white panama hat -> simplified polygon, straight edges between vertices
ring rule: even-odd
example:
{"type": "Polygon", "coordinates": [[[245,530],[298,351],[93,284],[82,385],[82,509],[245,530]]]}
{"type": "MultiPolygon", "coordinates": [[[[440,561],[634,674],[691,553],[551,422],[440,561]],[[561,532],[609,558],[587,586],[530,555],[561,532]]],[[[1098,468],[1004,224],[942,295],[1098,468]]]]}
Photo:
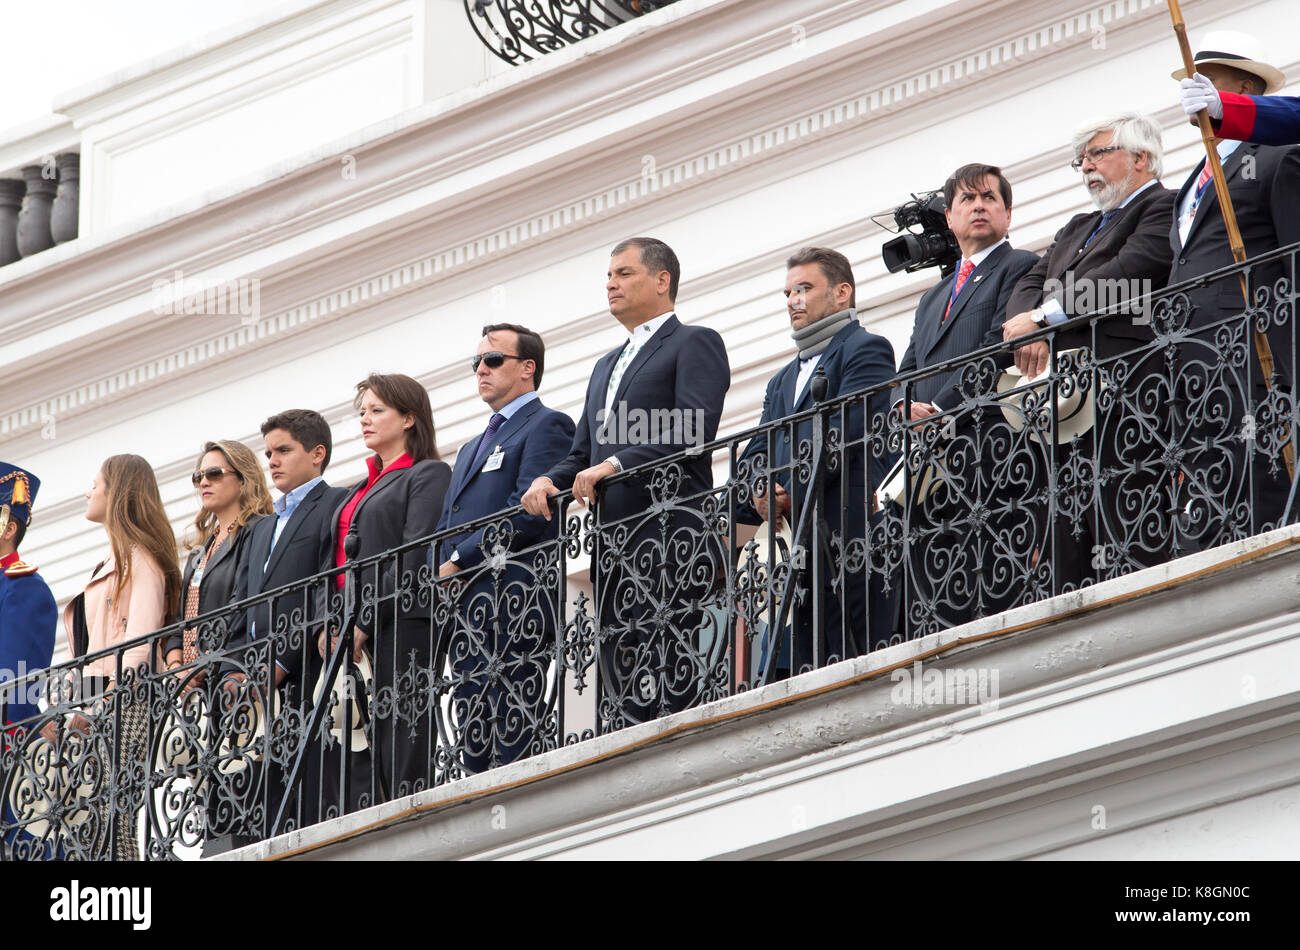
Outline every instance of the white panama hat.
{"type": "MultiPolygon", "coordinates": [[[[1220,64],[1243,70],[1262,79],[1266,83],[1265,94],[1272,94],[1286,85],[1286,78],[1282,71],[1267,62],[1268,57],[1262,43],[1251,35],[1240,31],[1208,31],[1201,40],[1200,47],[1193,55],[1194,65],[1220,64]]],[[[1180,67],[1171,74],[1172,78],[1179,80],[1187,78],[1186,70],[1180,67]]]]}
{"type": "MultiPolygon", "coordinates": [[[[1001,374],[996,385],[1003,414],[1010,426],[1018,431],[1025,427],[1025,397],[1032,392],[1042,401],[1050,390],[1052,373],[1050,365],[1039,375],[1027,381],[1017,366],[1012,365],[1001,374]]],[[[1066,443],[1090,430],[1094,423],[1094,392],[1091,386],[1085,388],[1076,377],[1067,394],[1058,390],[1056,400],[1056,443],[1066,443]]],[[[1057,352],[1057,358],[1076,357],[1082,349],[1068,349],[1057,352]]],[[[1038,431],[1030,431],[1030,438],[1040,442],[1038,431]]]]}

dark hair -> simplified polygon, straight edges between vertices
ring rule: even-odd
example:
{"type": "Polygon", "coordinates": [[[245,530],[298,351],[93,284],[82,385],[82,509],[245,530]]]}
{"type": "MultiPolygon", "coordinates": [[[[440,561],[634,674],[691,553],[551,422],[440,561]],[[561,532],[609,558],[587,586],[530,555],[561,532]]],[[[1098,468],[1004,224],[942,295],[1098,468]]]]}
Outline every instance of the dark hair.
{"type": "Polygon", "coordinates": [[[417,380],[402,374],[382,374],[372,373],[355,386],[354,408],[360,409],[365,392],[372,390],[382,402],[402,414],[412,414],[415,423],[405,434],[407,452],[413,462],[440,458],[436,446],[436,435],[428,392],[417,380]]]}
{"type": "Polygon", "coordinates": [[[514,332],[517,337],[517,355],[523,359],[532,360],[535,364],[533,383],[535,391],[540,389],[544,366],[545,346],[540,335],[521,325],[505,323],[500,323],[484,326],[480,335],[486,338],[490,333],[507,331],[514,332]]]}
{"type": "Polygon", "coordinates": [[[616,245],[611,252],[611,257],[617,256],[633,246],[639,249],[639,261],[652,276],[666,270],[670,276],[669,299],[675,304],[680,278],[680,267],[677,256],[667,244],[657,239],[645,237],[634,237],[625,240],[616,245]]]}
{"type": "Polygon", "coordinates": [[[324,445],[326,452],[321,467],[322,474],[328,466],[332,453],[332,436],[330,426],[317,411],[306,409],[291,409],[270,416],[261,426],[261,434],[265,437],[271,430],[282,429],[309,452],[319,445],[324,445]]]}
{"type": "Polygon", "coordinates": [[[978,188],[986,176],[996,177],[1004,206],[1009,210],[1012,206],[1012,191],[1010,183],[998,166],[973,163],[958,168],[944,184],[943,192],[946,207],[951,208],[958,186],[978,188]]]}
{"type": "Polygon", "coordinates": [[[22,522],[12,517],[11,521],[16,527],[14,539],[14,547],[16,551],[21,545],[25,536],[27,528],[27,523],[22,522]]]}
{"type": "Polygon", "coordinates": [[[849,260],[841,253],[830,248],[805,246],[787,259],[787,269],[816,263],[832,288],[844,283],[849,284],[852,289],[849,306],[856,309],[856,285],[849,260]]]}

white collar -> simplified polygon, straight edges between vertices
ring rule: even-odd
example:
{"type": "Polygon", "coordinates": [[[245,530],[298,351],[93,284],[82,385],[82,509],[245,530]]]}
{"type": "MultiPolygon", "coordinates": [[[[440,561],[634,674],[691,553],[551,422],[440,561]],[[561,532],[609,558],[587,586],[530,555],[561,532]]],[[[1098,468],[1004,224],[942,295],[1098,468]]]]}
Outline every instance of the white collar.
{"type": "Polygon", "coordinates": [[[674,316],[674,311],[670,310],[638,326],[628,333],[628,342],[636,346],[644,345],[670,318],[674,316]]]}
{"type": "Polygon", "coordinates": [[[1007,243],[1008,239],[1004,236],[1000,241],[993,245],[983,249],[970,257],[969,260],[977,267],[995,250],[1003,244],[1007,243]]]}

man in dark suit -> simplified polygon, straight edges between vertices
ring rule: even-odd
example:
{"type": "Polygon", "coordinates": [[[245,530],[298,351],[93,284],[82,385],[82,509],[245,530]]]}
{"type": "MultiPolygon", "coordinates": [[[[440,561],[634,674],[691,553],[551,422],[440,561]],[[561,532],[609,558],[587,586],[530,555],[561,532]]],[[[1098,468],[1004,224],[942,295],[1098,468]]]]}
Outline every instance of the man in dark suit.
{"type": "MultiPolygon", "coordinates": [[[[529,550],[543,540],[556,537],[555,526],[538,516],[518,515],[443,538],[438,549],[440,579],[465,574],[469,584],[440,584],[455,601],[455,613],[443,629],[438,654],[451,662],[454,673],[451,700],[457,740],[450,754],[472,773],[514,760],[545,748],[546,736],[538,736],[547,696],[548,648],[554,644],[558,605],[544,581],[545,565],[555,552],[548,546],[529,550]],[[498,553],[511,557],[509,563],[483,563],[498,553]]],[[[533,481],[567,456],[576,428],[567,414],[545,407],[536,393],[543,375],[545,350],[542,337],[525,327],[508,323],[485,326],[473,363],[480,397],[493,411],[485,433],[462,446],[437,527],[439,533],[516,507],[533,481]]]]}
{"type": "MultiPolygon", "coordinates": [[[[328,485],[322,478],[333,448],[330,427],[318,412],[295,408],[271,416],[261,426],[270,476],[281,495],[274,503],[274,513],[253,526],[243,567],[236,579],[233,598],[236,602],[293,584],[290,590],[257,603],[236,620],[233,631],[227,677],[237,683],[253,682],[256,692],[266,691],[272,678],[280,691],[284,707],[304,716],[310,714],[312,695],[322,664],[307,624],[329,578],[312,585],[299,583],[327,568],[330,557],[330,516],[347,492],[328,485]]],[[[290,818],[297,827],[319,820],[320,768],[318,749],[308,753],[296,808],[291,805],[290,818]]],[[[266,826],[249,830],[266,832],[278,811],[286,778],[287,763],[266,770],[266,826]]],[[[304,719],[290,735],[283,754],[291,761],[296,757],[306,724],[304,719]]]]}
{"type": "MultiPolygon", "coordinates": [[[[1097,323],[1095,341],[1092,328],[1083,324],[1056,336],[1057,351],[1088,345],[1099,360],[1120,355],[1152,340],[1149,314],[1137,311],[1136,299],[1164,287],[1172,258],[1167,236],[1173,219],[1174,192],[1159,184],[1163,157],[1159,127],[1144,115],[1125,114],[1084,127],[1074,136],[1075,168],[1079,170],[1097,211],[1077,214],[1059,230],[1042,258],[1015,284],[1001,336],[1008,341],[1084,314],[1110,309],[1117,315],[1097,323]]],[[[1024,374],[1034,377],[1047,367],[1048,344],[1039,340],[1016,350],[1016,363],[1024,374]]]]}
{"type": "MultiPolygon", "coordinates": [[[[1011,217],[1012,188],[1000,169],[990,165],[970,164],[957,169],[944,185],[947,223],[957,239],[963,257],[954,277],[946,277],[923,295],[917,309],[913,333],[899,367],[899,376],[936,365],[1000,342],[1006,305],[1019,279],[1039,260],[1032,252],[1013,249],[1007,238],[1011,217]]],[[[959,404],[965,395],[960,369],[915,380],[910,389],[909,418],[914,421],[930,418],[959,404]]]]}
{"type": "Polygon", "coordinates": [[[604,730],[676,711],[713,696],[726,661],[700,650],[707,637],[715,654],[726,638],[716,623],[708,628],[705,609],[724,570],[719,530],[703,513],[713,480],[709,455],[685,456],[651,473],[613,478],[624,471],[714,440],[731,376],[725,346],[716,330],[682,324],[673,312],[681,268],[669,246],[653,238],[632,238],[614,247],[606,282],[610,311],[627,333],[626,341],[597,361],[588,387],[583,414],[568,456],[530,486],[522,501],[527,512],[551,519],[549,496],[570,486],[577,501],[598,502],[596,543],[592,571],[601,626],[599,719],[604,730]]]}
{"type": "MultiPolygon", "coordinates": [[[[909,457],[912,491],[905,508],[911,527],[909,576],[904,591],[909,611],[905,622],[912,633],[925,633],[1005,608],[1014,592],[1006,566],[994,562],[1007,556],[1006,537],[1014,534],[1014,505],[994,461],[1000,429],[995,425],[990,439],[990,416],[970,404],[990,390],[994,378],[987,372],[964,374],[960,367],[920,377],[902,386],[899,400],[910,422],[942,423],[947,436],[931,441],[924,430],[913,425],[908,447],[932,446],[920,453],[921,465],[909,457]],[[930,461],[944,478],[928,491],[921,490],[930,461]]],[[[1038,260],[1032,252],[1013,249],[1006,238],[1011,223],[1012,195],[1010,183],[996,166],[969,164],[957,169],[944,185],[947,221],[963,256],[954,276],[945,276],[920,299],[912,336],[899,368],[900,375],[939,365],[1001,341],[1005,310],[1016,283],[1038,260]]],[[[1022,571],[1032,555],[1032,549],[1013,551],[1022,571]]],[[[900,517],[896,507],[887,516],[900,517]]]]}
{"type": "MultiPolygon", "coordinates": [[[[1178,508],[1186,513],[1187,547],[1194,548],[1275,525],[1283,510],[1290,485],[1278,444],[1286,435],[1267,423],[1268,390],[1255,353],[1240,282],[1236,275],[1187,291],[1190,327],[1196,332],[1193,343],[1179,349],[1181,378],[1206,380],[1209,384],[1191,397],[1178,432],[1187,448],[1186,466],[1194,476],[1184,480],[1178,508]],[[1225,374],[1216,367],[1222,346],[1214,339],[1218,327],[1243,341],[1241,360],[1230,360],[1225,374]],[[1252,518],[1248,527],[1238,523],[1233,510],[1246,499],[1246,484],[1253,487],[1252,518]]],[[[1246,255],[1250,258],[1300,240],[1300,148],[1215,140],[1246,255]]],[[[1173,255],[1170,284],[1185,282],[1234,263],[1222,211],[1204,159],[1193,170],[1177,195],[1170,239],[1173,255]]],[[[1252,306],[1271,319],[1266,332],[1275,365],[1275,387],[1295,392],[1294,315],[1279,324],[1286,298],[1278,296],[1280,286],[1295,286],[1290,257],[1251,268],[1247,275],[1247,293],[1252,306]]],[[[1276,70],[1247,49],[1215,49],[1197,53],[1197,71],[1209,78],[1218,91],[1260,96],[1269,88],[1264,73],[1276,70]]]]}
{"type": "MultiPolygon", "coordinates": [[[[1059,496],[1053,525],[1052,562],[1056,590],[1079,585],[1096,570],[1104,578],[1110,566],[1141,567],[1167,560],[1161,491],[1169,482],[1157,478],[1159,444],[1156,439],[1123,439],[1125,413],[1131,421],[1130,401],[1119,396],[1120,384],[1135,399],[1159,357],[1144,359],[1140,349],[1154,339],[1148,303],[1142,299],[1165,286],[1172,255],[1167,238],[1173,219],[1174,192],[1160,185],[1163,157],[1160,128],[1146,116],[1129,113],[1088,124],[1073,135],[1074,167],[1080,172],[1096,211],[1075,215],[1060,229],[1043,257],[1018,282],[1009,301],[1002,336],[1009,341],[1081,315],[1108,313],[1104,318],[1060,331],[1055,338],[1056,353],[1085,346],[1091,350],[1112,395],[1094,429],[1055,449],[1056,469],[1084,472],[1079,479],[1057,481],[1073,493],[1059,496]],[[1100,531],[1095,531],[1091,500],[1096,500],[1100,531]],[[1108,476],[1093,482],[1095,465],[1108,476]]],[[[1039,339],[1015,350],[1015,362],[1026,377],[1036,377],[1049,366],[1048,342],[1039,339]]],[[[1041,471],[1039,485],[1046,498],[1047,473],[1041,471]]]]}
{"type": "MultiPolygon", "coordinates": [[[[878,576],[872,578],[869,614],[866,571],[847,568],[848,550],[865,543],[868,499],[888,467],[886,458],[873,456],[868,467],[863,435],[871,427],[867,417],[884,419],[888,396],[877,392],[865,402],[851,401],[831,414],[830,424],[840,432],[838,464],[826,472],[821,520],[831,547],[823,576],[823,627],[820,648],[814,651],[812,597],[792,606],[793,658],[788,637],[781,643],[776,668],[778,679],[833,657],[842,659],[867,652],[869,623],[872,629],[871,644],[888,637],[892,617],[878,576]]],[[[854,277],[847,257],[829,248],[807,247],[788,258],[785,297],[798,354],[769,381],[766,389],[760,426],[814,406],[809,383],[818,371],[827,378],[827,401],[888,383],[896,373],[892,347],[885,338],[868,332],[857,319],[854,277]]],[[[812,440],[812,420],[753,438],[740,458],[738,468],[750,478],[772,486],[738,509],[738,520],[753,525],[773,517],[797,526],[812,487],[792,460],[800,456],[799,443],[812,440]]],[[[821,531],[808,540],[818,544],[821,531]]]]}

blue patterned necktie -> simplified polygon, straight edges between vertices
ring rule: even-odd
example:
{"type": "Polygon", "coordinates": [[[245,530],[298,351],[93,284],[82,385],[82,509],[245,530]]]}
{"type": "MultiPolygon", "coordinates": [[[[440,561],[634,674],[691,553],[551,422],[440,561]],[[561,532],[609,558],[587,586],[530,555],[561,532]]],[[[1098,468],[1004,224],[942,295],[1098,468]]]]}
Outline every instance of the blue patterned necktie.
{"type": "Polygon", "coordinates": [[[1118,209],[1104,212],[1097,226],[1085,242],[1084,247],[1087,247],[1097,235],[1117,213],[1118,209]]]}
{"type": "Polygon", "coordinates": [[[489,424],[480,442],[470,472],[478,471],[496,434],[507,417],[495,411],[490,419],[489,424]]]}

